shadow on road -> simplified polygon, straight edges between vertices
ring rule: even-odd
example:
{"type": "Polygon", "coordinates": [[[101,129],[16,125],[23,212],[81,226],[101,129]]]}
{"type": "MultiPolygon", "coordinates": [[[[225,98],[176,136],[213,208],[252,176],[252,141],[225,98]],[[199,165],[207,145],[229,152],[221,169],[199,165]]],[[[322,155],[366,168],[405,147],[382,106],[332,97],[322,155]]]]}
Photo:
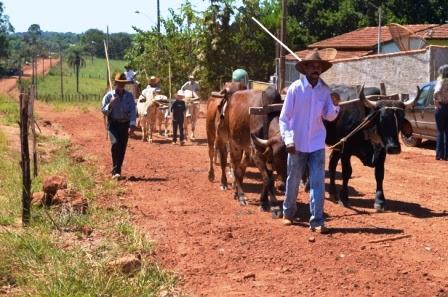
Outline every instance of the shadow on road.
{"type": "MultiPolygon", "coordinates": [[[[395,212],[403,215],[407,215],[419,218],[447,217],[448,217],[448,212],[445,211],[441,212],[435,212],[429,208],[423,207],[420,204],[416,203],[402,201],[395,199],[386,199],[386,209],[391,212],[395,212]]],[[[354,198],[350,199],[350,205],[354,207],[365,208],[372,209],[374,201],[373,196],[372,199],[358,199],[354,198]]]]}
{"type": "Polygon", "coordinates": [[[341,233],[345,234],[354,233],[377,234],[400,234],[404,232],[402,229],[383,228],[377,227],[345,227],[337,228],[339,227],[335,228],[331,228],[329,233],[341,233]]]}
{"type": "Polygon", "coordinates": [[[130,177],[126,178],[127,181],[136,182],[161,182],[166,181],[169,179],[162,177],[154,177],[136,176],[128,176],[130,177]]]}

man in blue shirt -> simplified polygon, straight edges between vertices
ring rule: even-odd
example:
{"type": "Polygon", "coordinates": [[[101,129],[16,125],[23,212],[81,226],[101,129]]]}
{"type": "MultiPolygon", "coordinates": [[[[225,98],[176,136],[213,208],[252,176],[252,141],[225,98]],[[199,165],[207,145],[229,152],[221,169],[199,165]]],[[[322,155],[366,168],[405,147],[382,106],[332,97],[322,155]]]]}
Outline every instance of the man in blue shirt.
{"type": "Polygon", "coordinates": [[[112,165],[112,178],[117,179],[121,179],[121,171],[127,145],[129,134],[135,130],[136,124],[136,108],[134,99],[132,94],[124,89],[126,83],[130,83],[126,78],[125,74],[123,73],[115,75],[115,89],[107,93],[102,100],[102,111],[108,120],[108,125],[107,127],[111,143],[112,165]]]}
{"type": "Polygon", "coordinates": [[[324,233],[328,231],[324,224],[323,208],[324,204],[325,154],[325,146],[326,130],[322,120],[333,121],[337,116],[339,111],[338,98],[330,96],[330,89],[319,76],[333,65],[328,61],[322,60],[317,50],[311,53],[301,61],[296,64],[296,69],[304,75],[293,83],[288,89],[286,97],[280,116],[280,131],[288,152],[287,170],[288,174],[286,185],[286,195],[283,205],[284,225],[291,225],[296,214],[296,202],[300,180],[307,165],[310,173],[310,230],[324,233]]]}

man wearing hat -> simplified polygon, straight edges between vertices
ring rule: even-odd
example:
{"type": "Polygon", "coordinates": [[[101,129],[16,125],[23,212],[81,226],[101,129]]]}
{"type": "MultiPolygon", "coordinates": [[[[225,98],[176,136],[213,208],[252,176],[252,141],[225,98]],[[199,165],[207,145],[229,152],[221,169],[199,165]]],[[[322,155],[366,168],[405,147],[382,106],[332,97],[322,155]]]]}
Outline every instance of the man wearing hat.
{"type": "Polygon", "coordinates": [[[291,226],[296,215],[296,202],[299,186],[304,170],[308,165],[310,184],[310,230],[322,233],[329,232],[324,223],[324,203],[325,155],[325,145],[326,131],[323,120],[333,121],[337,117],[339,109],[337,96],[332,97],[330,89],[320,77],[322,73],[328,70],[333,64],[328,61],[322,59],[316,49],[296,64],[296,69],[303,74],[300,79],[296,80],[288,89],[286,97],[280,116],[280,131],[288,152],[287,170],[288,174],[286,185],[285,199],[283,205],[283,223],[291,226]]]}
{"type": "Polygon", "coordinates": [[[127,80],[124,73],[119,73],[115,75],[115,89],[107,93],[102,100],[102,111],[108,120],[108,125],[107,127],[111,143],[112,165],[112,178],[117,179],[121,179],[121,171],[127,145],[129,133],[131,133],[135,130],[136,122],[136,107],[132,93],[129,92],[124,89],[126,83],[132,83],[127,80]]]}
{"type": "Polygon", "coordinates": [[[200,89],[199,83],[198,82],[194,80],[194,76],[193,75],[189,75],[189,81],[186,82],[181,88],[182,91],[190,90],[191,91],[197,93],[200,89]]]}
{"type": "Polygon", "coordinates": [[[151,76],[148,81],[148,84],[146,88],[142,91],[141,96],[142,97],[148,100],[152,100],[154,97],[156,92],[160,92],[160,89],[159,84],[160,80],[159,78],[155,76],[151,76]]]}

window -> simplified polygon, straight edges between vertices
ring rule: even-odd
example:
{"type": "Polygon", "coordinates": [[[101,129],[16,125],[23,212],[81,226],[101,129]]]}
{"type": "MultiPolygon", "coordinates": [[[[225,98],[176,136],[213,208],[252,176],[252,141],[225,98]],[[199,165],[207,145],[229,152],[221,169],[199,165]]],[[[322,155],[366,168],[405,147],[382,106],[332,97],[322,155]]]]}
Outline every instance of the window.
{"type": "Polygon", "coordinates": [[[434,86],[430,85],[428,85],[424,87],[423,88],[420,95],[417,99],[415,107],[424,107],[428,104],[432,103],[433,105],[433,98],[432,100],[434,90],[434,86]]]}

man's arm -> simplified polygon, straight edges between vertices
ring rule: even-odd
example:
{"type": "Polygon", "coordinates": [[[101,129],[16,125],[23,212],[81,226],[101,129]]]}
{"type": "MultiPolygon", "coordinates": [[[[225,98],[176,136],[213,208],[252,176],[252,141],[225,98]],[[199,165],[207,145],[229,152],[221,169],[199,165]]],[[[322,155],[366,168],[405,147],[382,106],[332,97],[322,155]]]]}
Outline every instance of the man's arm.
{"type": "Polygon", "coordinates": [[[115,100],[113,100],[114,98],[113,94],[111,92],[107,92],[109,93],[106,93],[102,100],[102,113],[106,115],[108,115],[110,112],[115,100]]]}
{"type": "Polygon", "coordinates": [[[280,131],[284,142],[287,148],[288,153],[295,154],[294,132],[291,126],[291,120],[293,112],[294,106],[294,89],[289,87],[286,98],[283,105],[279,119],[280,131]]]}

